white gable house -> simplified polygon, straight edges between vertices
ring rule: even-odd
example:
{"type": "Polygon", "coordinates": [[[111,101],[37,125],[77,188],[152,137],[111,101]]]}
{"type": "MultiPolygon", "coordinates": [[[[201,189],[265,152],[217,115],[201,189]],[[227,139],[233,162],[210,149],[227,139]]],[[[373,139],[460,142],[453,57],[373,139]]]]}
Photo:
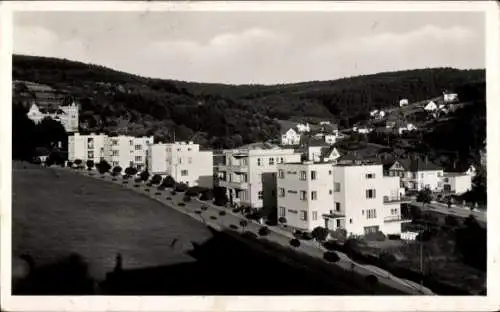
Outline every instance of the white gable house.
{"type": "Polygon", "coordinates": [[[427,111],[436,111],[438,108],[437,104],[433,101],[431,101],[423,108],[427,111]]]}
{"type": "Polygon", "coordinates": [[[408,99],[402,99],[399,101],[399,105],[400,107],[407,106],[409,103],[408,99]]]}
{"type": "Polygon", "coordinates": [[[444,92],[443,94],[443,98],[445,102],[450,103],[448,102],[453,102],[458,100],[458,94],[454,93],[444,92]]]}
{"type": "Polygon", "coordinates": [[[287,130],[281,135],[281,144],[284,145],[299,145],[301,136],[300,133],[299,133],[292,128],[291,128],[287,130]]]}

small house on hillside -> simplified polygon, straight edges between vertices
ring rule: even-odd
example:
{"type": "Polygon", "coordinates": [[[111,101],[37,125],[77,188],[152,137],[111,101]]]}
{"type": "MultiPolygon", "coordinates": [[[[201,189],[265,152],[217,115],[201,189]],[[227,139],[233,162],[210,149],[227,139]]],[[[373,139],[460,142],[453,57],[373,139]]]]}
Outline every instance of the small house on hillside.
{"type": "Polygon", "coordinates": [[[288,128],[290,129],[282,129],[281,134],[281,144],[284,145],[298,145],[300,144],[301,136],[299,132],[293,128],[288,128]]]}
{"type": "Polygon", "coordinates": [[[400,135],[406,132],[409,132],[417,130],[417,128],[414,124],[410,123],[403,123],[403,124],[399,126],[398,131],[399,135],[400,135]]]}
{"type": "Polygon", "coordinates": [[[310,132],[310,127],[309,123],[301,124],[303,123],[298,123],[296,126],[297,129],[299,133],[310,132]]]}
{"type": "Polygon", "coordinates": [[[378,120],[384,118],[386,114],[383,110],[374,110],[370,112],[370,115],[372,119],[378,120]]]}
{"type": "Polygon", "coordinates": [[[444,91],[443,94],[443,96],[444,102],[448,103],[452,102],[456,102],[458,99],[458,95],[457,93],[453,93],[448,91],[444,91]]]}
{"type": "Polygon", "coordinates": [[[437,110],[438,109],[438,105],[433,101],[431,101],[424,107],[424,111],[425,110],[429,112],[432,112],[437,110]]]}
{"type": "Polygon", "coordinates": [[[399,101],[399,105],[400,107],[407,106],[409,103],[408,99],[404,98],[406,99],[402,99],[399,101]]]}

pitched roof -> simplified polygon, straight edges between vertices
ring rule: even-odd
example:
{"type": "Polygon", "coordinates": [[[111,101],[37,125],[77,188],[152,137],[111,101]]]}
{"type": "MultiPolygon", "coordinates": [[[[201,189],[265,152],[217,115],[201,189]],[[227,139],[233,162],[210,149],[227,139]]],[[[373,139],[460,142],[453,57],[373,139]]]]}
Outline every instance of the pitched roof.
{"type": "Polygon", "coordinates": [[[430,171],[443,170],[443,168],[428,160],[424,160],[420,158],[408,158],[404,159],[401,159],[395,160],[400,163],[405,171],[415,172],[426,171],[430,171]]]}
{"type": "Polygon", "coordinates": [[[321,148],[321,157],[324,158],[330,157],[330,156],[335,149],[335,147],[333,146],[327,146],[329,147],[325,147],[321,148]]]}
{"type": "Polygon", "coordinates": [[[287,133],[290,129],[292,129],[296,132],[298,133],[298,131],[296,127],[293,127],[289,128],[281,128],[280,130],[280,134],[283,135],[287,133]]]}

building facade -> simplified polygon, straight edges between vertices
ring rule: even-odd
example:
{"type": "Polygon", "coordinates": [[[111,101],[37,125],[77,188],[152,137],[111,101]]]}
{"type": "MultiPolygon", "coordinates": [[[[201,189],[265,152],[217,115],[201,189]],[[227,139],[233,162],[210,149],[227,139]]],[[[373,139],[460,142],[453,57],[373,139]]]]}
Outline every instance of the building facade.
{"type": "Polygon", "coordinates": [[[443,170],[444,169],[425,159],[415,158],[411,158],[407,159],[402,159],[394,161],[387,166],[386,175],[391,176],[398,176],[401,180],[401,186],[410,191],[419,191],[425,189],[429,189],[434,192],[438,192],[442,190],[443,184],[442,185],[443,170]]]}
{"type": "Polygon", "coordinates": [[[176,142],[172,143],[154,144],[149,146],[149,154],[148,169],[151,174],[159,174],[163,176],[171,175],[176,182],[184,183],[190,186],[200,186],[209,188],[213,188],[213,174],[214,170],[213,161],[213,151],[201,151],[199,145],[192,142],[176,142]]]}
{"type": "Polygon", "coordinates": [[[281,138],[281,144],[284,145],[298,145],[300,144],[301,136],[299,132],[292,128],[291,128],[282,133],[281,138]]]}
{"type": "Polygon", "coordinates": [[[113,167],[119,166],[124,169],[130,166],[137,168],[140,171],[146,169],[148,145],[154,143],[154,137],[109,136],[105,134],[97,134],[93,133],[86,135],[76,133],[68,137],[68,160],[73,161],[77,159],[84,161],[91,160],[95,163],[105,160],[113,167]]]}
{"type": "Polygon", "coordinates": [[[296,162],[301,162],[301,154],[294,151],[294,149],[282,149],[278,146],[266,143],[254,143],[236,149],[226,150],[222,151],[223,159],[223,164],[218,166],[217,170],[219,186],[225,187],[230,204],[249,206],[258,209],[265,208],[273,209],[276,205],[276,179],[277,165],[281,163],[296,162]]]}
{"type": "Polygon", "coordinates": [[[468,174],[458,173],[444,173],[442,180],[443,180],[443,191],[446,193],[450,193],[458,195],[465,193],[472,189],[472,176],[468,174]]]}
{"type": "Polygon", "coordinates": [[[70,133],[78,132],[79,120],[79,106],[74,102],[67,106],[59,106],[59,108],[51,110],[45,109],[40,108],[37,104],[33,103],[30,108],[27,114],[28,118],[35,122],[37,124],[41,122],[45,118],[50,118],[61,123],[67,132],[70,133]]]}
{"type": "Polygon", "coordinates": [[[323,226],[330,230],[345,229],[348,235],[363,235],[373,232],[381,231],[386,234],[401,234],[401,223],[410,221],[402,219],[400,206],[403,200],[404,191],[400,186],[399,177],[388,177],[383,175],[383,167],[379,164],[362,164],[342,165],[327,163],[316,163],[308,161],[298,164],[278,164],[278,177],[277,181],[278,193],[278,218],[284,217],[288,226],[295,229],[310,231],[317,226],[323,226]]]}

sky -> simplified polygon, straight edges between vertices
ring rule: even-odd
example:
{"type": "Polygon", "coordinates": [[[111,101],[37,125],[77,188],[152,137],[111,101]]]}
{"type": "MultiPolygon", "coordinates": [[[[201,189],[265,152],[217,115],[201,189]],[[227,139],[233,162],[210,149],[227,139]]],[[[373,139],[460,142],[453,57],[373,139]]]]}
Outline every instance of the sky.
{"type": "Polygon", "coordinates": [[[14,16],[13,53],[63,58],[101,65],[123,71],[148,77],[215,83],[244,84],[252,83],[270,84],[332,79],[380,72],[431,67],[485,68],[485,16],[479,12],[198,12],[16,12],[14,16]]]}

